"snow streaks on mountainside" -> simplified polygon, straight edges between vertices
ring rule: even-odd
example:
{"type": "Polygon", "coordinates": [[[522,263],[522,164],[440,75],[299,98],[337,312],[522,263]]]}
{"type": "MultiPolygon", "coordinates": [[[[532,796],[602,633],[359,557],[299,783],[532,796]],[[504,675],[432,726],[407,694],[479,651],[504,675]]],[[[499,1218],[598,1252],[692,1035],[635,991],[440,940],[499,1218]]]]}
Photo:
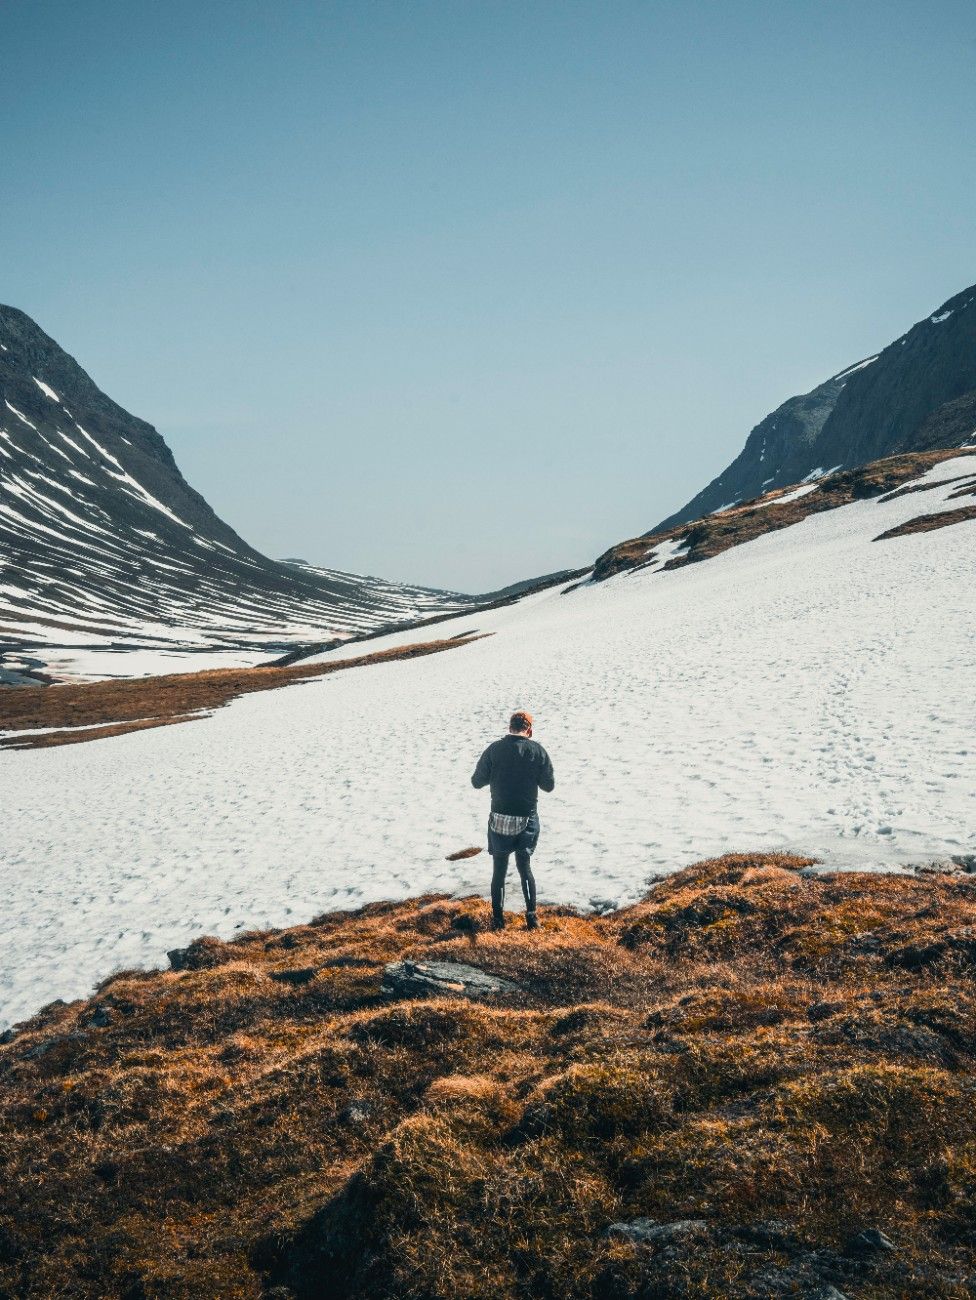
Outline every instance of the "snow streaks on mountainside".
{"type": "Polygon", "coordinates": [[[760,495],[772,489],[816,477],[833,470],[858,466],[892,454],[961,446],[976,434],[976,285],[956,295],[878,354],[846,369],[804,395],[790,398],[752,430],[741,453],[722,473],[687,504],[651,531],[657,532],[760,495]]]}
{"type": "Polygon", "coordinates": [[[86,659],[103,667],[113,648],[137,647],[158,657],[178,650],[267,650],[304,640],[324,640],[465,605],[463,597],[270,560],[243,542],[184,480],[160,434],[107,398],[72,358],[20,311],[0,306],[0,649],[7,664],[86,659]]]}

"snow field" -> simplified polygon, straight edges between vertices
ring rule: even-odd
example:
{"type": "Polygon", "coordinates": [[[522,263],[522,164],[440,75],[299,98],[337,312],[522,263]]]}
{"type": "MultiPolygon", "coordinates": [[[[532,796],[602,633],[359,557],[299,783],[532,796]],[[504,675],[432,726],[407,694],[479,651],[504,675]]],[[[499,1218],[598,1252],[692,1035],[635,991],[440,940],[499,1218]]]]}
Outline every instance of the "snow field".
{"type": "MultiPolygon", "coordinates": [[[[53,997],[77,997],[118,966],[163,964],[166,950],[199,934],[299,923],[324,910],[432,890],[486,893],[490,869],[486,856],[448,864],[445,854],[483,841],[488,798],[468,783],[477,756],[519,706],[536,714],[536,735],[553,756],[558,787],[540,803],[543,832],[535,864],[541,899],[581,904],[636,899],[650,874],[729,850],[789,848],[847,867],[881,868],[976,850],[972,699],[976,654],[975,527],[969,523],[880,543],[871,539],[918,514],[959,507],[946,499],[959,483],[885,503],[866,501],[814,516],[703,563],[668,572],[636,571],[562,596],[557,588],[511,606],[368,642],[369,649],[478,631],[492,636],[429,658],[357,669],[238,701],[203,721],[58,749],[0,754],[0,873],[7,925],[0,989],[0,1024],[18,1019],[53,997]]],[[[971,457],[937,465],[929,483],[976,470],[971,457]]],[[[325,658],[363,652],[353,645],[325,658]]]]}

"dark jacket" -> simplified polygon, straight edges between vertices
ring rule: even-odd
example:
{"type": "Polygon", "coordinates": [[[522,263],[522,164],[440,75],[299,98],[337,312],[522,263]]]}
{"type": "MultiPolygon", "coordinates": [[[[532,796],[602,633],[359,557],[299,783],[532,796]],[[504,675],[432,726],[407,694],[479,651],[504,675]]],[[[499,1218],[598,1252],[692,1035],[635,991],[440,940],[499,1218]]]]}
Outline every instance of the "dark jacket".
{"type": "Polygon", "coordinates": [[[472,778],[472,784],[477,790],[491,784],[491,811],[512,815],[527,816],[536,810],[538,789],[550,792],[554,789],[554,775],[551,761],[543,746],[528,737],[510,734],[490,744],[480,757],[472,778]]]}

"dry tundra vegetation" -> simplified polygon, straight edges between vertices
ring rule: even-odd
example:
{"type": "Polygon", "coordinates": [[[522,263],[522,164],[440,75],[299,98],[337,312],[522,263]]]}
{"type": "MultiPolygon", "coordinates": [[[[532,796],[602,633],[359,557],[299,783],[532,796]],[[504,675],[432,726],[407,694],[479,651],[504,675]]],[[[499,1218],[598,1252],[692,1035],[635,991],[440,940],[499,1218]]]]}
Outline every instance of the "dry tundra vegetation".
{"type": "Polygon", "coordinates": [[[730,854],[659,881],[640,904],[603,916],[548,908],[540,932],[484,933],[488,907],[480,898],[427,897],[326,915],[295,929],[198,940],[170,955],[171,970],[116,972],[86,1001],[50,1004],[0,1046],[0,1294],[11,1297],[219,1298],[430,1300],[665,1300],[672,1297],[970,1297],[976,1294],[976,875],[812,874],[805,858],[730,854]],[[465,962],[509,982],[503,992],[477,998],[382,991],[388,962],[465,962]]]}

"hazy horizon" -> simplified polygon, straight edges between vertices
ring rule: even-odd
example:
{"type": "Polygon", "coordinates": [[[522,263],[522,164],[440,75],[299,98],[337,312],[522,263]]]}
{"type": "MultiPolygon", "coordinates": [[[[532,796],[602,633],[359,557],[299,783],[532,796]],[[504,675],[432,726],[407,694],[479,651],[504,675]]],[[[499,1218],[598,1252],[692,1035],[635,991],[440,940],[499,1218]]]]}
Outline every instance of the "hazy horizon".
{"type": "Polygon", "coordinates": [[[975,279],[971,225],[976,14],[963,3],[751,3],[489,4],[196,4],[175,0],[164,8],[41,0],[0,12],[7,71],[1,92],[8,195],[0,229],[6,274],[0,298],[28,313],[83,365],[106,394],[162,432],[187,479],[246,540],[268,554],[473,592],[579,564],[679,507],[735,456],[752,426],[782,401],[877,350],[975,279]]]}

